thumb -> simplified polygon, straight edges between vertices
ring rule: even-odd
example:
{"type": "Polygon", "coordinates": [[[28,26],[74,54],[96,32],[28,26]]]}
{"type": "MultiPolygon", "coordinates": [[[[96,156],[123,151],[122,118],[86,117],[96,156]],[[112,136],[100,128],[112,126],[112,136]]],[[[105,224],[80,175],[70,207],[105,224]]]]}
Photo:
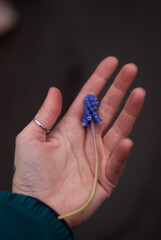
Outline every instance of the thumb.
{"type": "MultiPolygon", "coordinates": [[[[47,129],[50,130],[56,121],[60,114],[62,107],[62,97],[61,93],[58,88],[52,87],[51,87],[48,92],[47,96],[43,104],[38,112],[35,117],[36,120],[47,129]]],[[[46,131],[35,122],[33,121],[32,120],[26,128],[27,132],[29,132],[30,136],[34,137],[35,138],[40,138],[45,136],[46,138],[46,131]]]]}

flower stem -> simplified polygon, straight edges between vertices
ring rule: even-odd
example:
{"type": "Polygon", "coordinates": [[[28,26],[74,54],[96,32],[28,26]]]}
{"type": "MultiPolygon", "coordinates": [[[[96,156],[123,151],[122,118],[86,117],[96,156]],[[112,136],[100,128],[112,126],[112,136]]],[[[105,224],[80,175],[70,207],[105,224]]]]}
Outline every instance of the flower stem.
{"type": "Polygon", "coordinates": [[[89,205],[93,198],[96,190],[97,181],[98,179],[98,157],[97,146],[96,141],[95,130],[93,121],[91,121],[91,126],[93,141],[95,156],[95,172],[94,181],[91,193],[87,201],[83,206],[78,209],[74,211],[64,215],[58,216],[58,220],[64,219],[65,218],[76,214],[82,211],[89,205]]]}

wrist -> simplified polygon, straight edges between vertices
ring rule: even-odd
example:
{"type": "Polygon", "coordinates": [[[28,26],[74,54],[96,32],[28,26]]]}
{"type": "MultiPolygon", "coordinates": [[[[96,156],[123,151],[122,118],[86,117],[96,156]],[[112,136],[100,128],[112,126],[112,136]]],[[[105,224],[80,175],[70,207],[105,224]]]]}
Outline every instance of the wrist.
{"type": "MultiPolygon", "coordinates": [[[[14,182],[13,180],[12,189],[12,194],[22,195],[28,197],[35,199],[48,207],[57,213],[57,217],[62,214],[60,213],[63,211],[56,209],[59,207],[53,207],[51,203],[48,201],[46,197],[42,197],[39,193],[39,196],[37,193],[29,191],[14,183],[14,182]]],[[[71,217],[67,218],[63,219],[65,220],[57,220],[60,221],[65,221],[66,223],[71,229],[75,227],[75,225],[73,221],[73,218],[71,217]]]]}

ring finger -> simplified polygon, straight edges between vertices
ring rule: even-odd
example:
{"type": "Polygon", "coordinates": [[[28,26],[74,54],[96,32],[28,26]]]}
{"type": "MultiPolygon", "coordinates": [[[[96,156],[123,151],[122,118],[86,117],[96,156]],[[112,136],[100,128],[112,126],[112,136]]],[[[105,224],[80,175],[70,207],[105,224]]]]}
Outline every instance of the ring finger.
{"type": "Polygon", "coordinates": [[[103,124],[100,127],[102,133],[104,134],[104,133],[113,119],[118,110],[123,99],[128,89],[134,80],[136,76],[137,72],[137,66],[134,64],[126,64],[121,70],[116,77],[113,83],[102,100],[100,104],[99,111],[99,115],[102,120],[103,120],[103,124]]]}

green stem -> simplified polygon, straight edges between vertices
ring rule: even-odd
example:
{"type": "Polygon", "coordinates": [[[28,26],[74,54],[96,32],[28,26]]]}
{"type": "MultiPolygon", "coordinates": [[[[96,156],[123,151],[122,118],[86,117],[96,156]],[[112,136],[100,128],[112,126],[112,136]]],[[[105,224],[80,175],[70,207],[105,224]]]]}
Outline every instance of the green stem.
{"type": "Polygon", "coordinates": [[[64,219],[65,218],[76,214],[82,211],[89,205],[93,198],[96,190],[96,188],[98,177],[98,157],[97,146],[96,141],[95,130],[93,121],[91,121],[91,127],[93,139],[94,148],[95,156],[95,172],[94,181],[91,193],[87,201],[83,206],[78,209],[74,211],[64,215],[58,216],[58,220],[64,219]]]}

